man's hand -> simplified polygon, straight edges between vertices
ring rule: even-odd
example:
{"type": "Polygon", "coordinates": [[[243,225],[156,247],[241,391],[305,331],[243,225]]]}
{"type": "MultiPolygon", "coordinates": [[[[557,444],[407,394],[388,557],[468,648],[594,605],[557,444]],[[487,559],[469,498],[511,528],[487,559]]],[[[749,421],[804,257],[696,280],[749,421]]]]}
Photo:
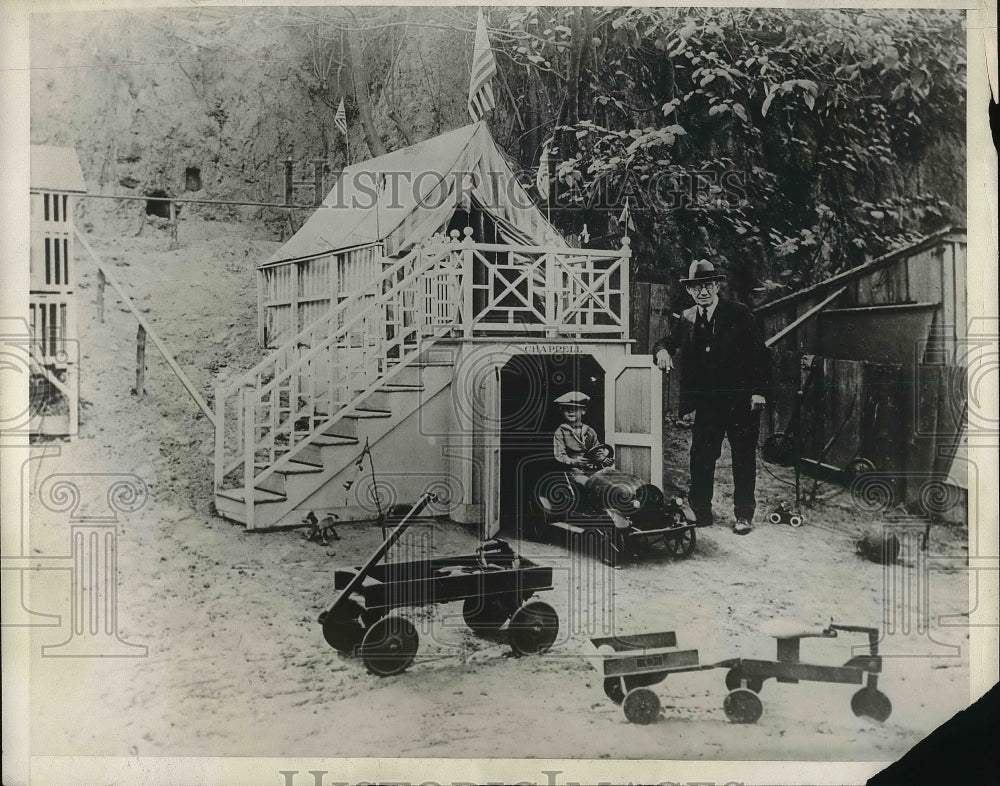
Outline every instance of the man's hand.
{"type": "Polygon", "coordinates": [[[662,349],[657,352],[655,357],[657,366],[664,372],[668,373],[672,370],[673,366],[672,360],[669,353],[664,349],[662,349]]]}
{"type": "Polygon", "coordinates": [[[751,407],[752,411],[759,411],[763,410],[766,404],[766,399],[762,396],[755,394],[751,396],[751,407]]]}

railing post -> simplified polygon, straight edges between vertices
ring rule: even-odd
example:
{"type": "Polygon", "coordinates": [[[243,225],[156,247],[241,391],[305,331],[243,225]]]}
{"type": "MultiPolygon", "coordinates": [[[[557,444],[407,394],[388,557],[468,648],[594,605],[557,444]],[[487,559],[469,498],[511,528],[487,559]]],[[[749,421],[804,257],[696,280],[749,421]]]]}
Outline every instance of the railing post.
{"type": "MultiPolygon", "coordinates": [[[[465,236],[462,241],[463,297],[463,332],[466,337],[472,337],[475,316],[473,312],[474,302],[473,276],[474,270],[474,259],[472,233],[472,227],[465,227],[465,236]]],[[[457,239],[458,233],[454,229],[451,236],[457,239]]]]}
{"type": "Polygon", "coordinates": [[[254,484],[255,468],[254,464],[255,450],[255,420],[254,409],[255,403],[250,389],[243,387],[240,394],[240,403],[243,410],[243,449],[245,522],[247,529],[253,529],[254,520],[254,484]]]}
{"type": "Polygon", "coordinates": [[[558,255],[546,252],[544,256],[545,276],[545,306],[546,328],[545,332],[547,337],[557,337],[560,320],[558,292],[558,272],[556,267],[559,262],[558,255]]]}
{"type": "Polygon", "coordinates": [[[226,394],[225,385],[217,384],[215,392],[215,411],[216,415],[215,428],[215,456],[214,479],[214,488],[217,492],[222,487],[224,475],[225,459],[225,406],[226,394]]]}
{"type": "Polygon", "coordinates": [[[626,235],[622,240],[621,279],[621,306],[622,312],[620,316],[622,327],[623,337],[626,341],[630,339],[630,289],[631,267],[630,261],[631,257],[630,240],[626,235]]]}

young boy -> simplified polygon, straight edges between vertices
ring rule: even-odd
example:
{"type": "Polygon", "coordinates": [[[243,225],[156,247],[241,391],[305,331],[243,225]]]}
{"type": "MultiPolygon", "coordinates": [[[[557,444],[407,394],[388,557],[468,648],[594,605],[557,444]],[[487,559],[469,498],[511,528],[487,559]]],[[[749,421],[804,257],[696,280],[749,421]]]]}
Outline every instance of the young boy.
{"type": "Polygon", "coordinates": [[[603,468],[612,466],[614,462],[607,450],[594,450],[602,444],[595,430],[582,422],[590,399],[586,394],[573,391],[556,398],[555,402],[561,409],[564,422],[555,430],[553,438],[553,452],[556,460],[569,467],[568,474],[573,481],[581,486],[585,485],[590,475],[603,468]],[[588,456],[591,451],[595,452],[588,456]]]}

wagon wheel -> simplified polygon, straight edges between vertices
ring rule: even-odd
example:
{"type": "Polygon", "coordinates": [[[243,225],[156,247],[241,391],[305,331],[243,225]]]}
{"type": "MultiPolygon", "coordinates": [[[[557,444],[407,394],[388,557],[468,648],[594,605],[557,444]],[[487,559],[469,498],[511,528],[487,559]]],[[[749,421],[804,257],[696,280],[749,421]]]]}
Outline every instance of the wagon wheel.
{"type": "Polygon", "coordinates": [[[845,474],[850,478],[855,478],[861,475],[875,471],[875,465],[869,460],[862,457],[858,457],[851,460],[844,468],[845,474]]]}
{"type": "Polygon", "coordinates": [[[651,723],[657,719],[661,706],[660,701],[655,692],[646,687],[636,687],[629,691],[622,702],[622,706],[625,716],[630,722],[643,725],[651,723]]]}
{"type": "Polygon", "coordinates": [[[755,693],[759,693],[763,685],[763,679],[756,677],[746,677],[736,668],[732,668],[727,673],[725,679],[725,685],[730,691],[734,691],[742,687],[741,680],[745,678],[747,683],[746,687],[755,693]]]}
{"type": "Polygon", "coordinates": [[[762,702],[753,691],[742,688],[738,688],[728,694],[724,700],[723,709],[728,719],[735,723],[754,723],[761,717],[763,710],[762,702]]]}
{"type": "Polygon", "coordinates": [[[626,692],[620,677],[612,677],[610,678],[605,678],[603,682],[603,687],[605,694],[610,700],[616,704],[621,704],[625,697],[626,692]]]}
{"type": "Polygon", "coordinates": [[[852,696],[851,703],[852,710],[857,717],[869,717],[881,723],[888,719],[892,711],[892,706],[888,697],[883,693],[875,688],[866,687],[861,689],[852,696]]]}
{"type": "Polygon", "coordinates": [[[780,524],[782,519],[781,514],[777,512],[772,512],[768,517],[769,523],[776,525],[780,524]]]}
{"type": "Polygon", "coordinates": [[[802,526],[803,522],[802,515],[794,514],[790,516],[789,521],[790,526],[797,528],[802,526]]]}
{"type": "Polygon", "coordinates": [[[395,616],[387,616],[375,622],[365,633],[361,645],[361,658],[369,672],[378,676],[389,676],[401,673],[413,662],[418,648],[418,636],[415,628],[409,620],[395,616]]]}
{"type": "Polygon", "coordinates": [[[696,545],[696,530],[692,527],[684,530],[679,534],[665,533],[663,536],[665,548],[671,556],[678,558],[686,558],[692,554],[696,545]]]}
{"type": "Polygon", "coordinates": [[[463,619],[471,630],[476,633],[492,633],[498,631],[511,616],[517,605],[516,599],[496,596],[477,596],[467,598],[463,605],[463,619]]]}
{"type": "Polygon", "coordinates": [[[541,654],[548,650],[558,637],[559,625],[557,613],[549,604],[534,599],[522,605],[512,616],[508,628],[509,642],[516,655],[541,654]]]}
{"type": "Polygon", "coordinates": [[[333,608],[324,613],[321,619],[322,629],[324,638],[329,645],[340,652],[348,653],[353,651],[362,640],[364,633],[364,628],[357,618],[362,612],[362,607],[351,599],[339,605],[336,615],[333,608]]]}

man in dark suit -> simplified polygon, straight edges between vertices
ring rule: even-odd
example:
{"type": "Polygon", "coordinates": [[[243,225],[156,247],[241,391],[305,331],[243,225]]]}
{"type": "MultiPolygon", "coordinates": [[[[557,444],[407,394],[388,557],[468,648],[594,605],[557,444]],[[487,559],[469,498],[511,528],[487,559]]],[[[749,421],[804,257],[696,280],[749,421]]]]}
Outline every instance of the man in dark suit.
{"type": "Polygon", "coordinates": [[[750,532],[755,511],[756,450],[759,433],[759,416],[766,403],[771,377],[771,357],[750,310],[740,303],[718,298],[723,277],[708,260],[698,260],[691,264],[688,278],[680,280],[696,304],[684,311],[672,332],[653,347],[658,366],[667,373],[673,368],[672,355],[681,351],[680,415],[694,414],[690,466],[691,484],[688,499],[701,527],[713,522],[712,503],[716,461],[720,458],[723,439],[728,437],[732,457],[734,488],[734,532],[742,535],[750,532]]]}

